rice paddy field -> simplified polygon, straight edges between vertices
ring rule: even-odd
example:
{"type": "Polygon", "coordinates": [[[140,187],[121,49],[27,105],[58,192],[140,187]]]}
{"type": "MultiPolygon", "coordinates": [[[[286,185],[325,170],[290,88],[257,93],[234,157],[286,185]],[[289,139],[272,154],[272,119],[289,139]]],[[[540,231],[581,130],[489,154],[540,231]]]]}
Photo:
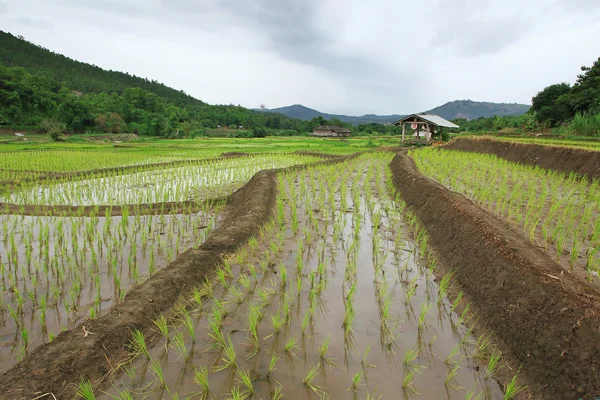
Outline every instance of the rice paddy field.
{"type": "Polygon", "coordinates": [[[584,276],[589,282],[597,282],[600,271],[600,182],[596,179],[592,180],[573,174],[567,174],[510,162],[492,155],[446,150],[427,149],[410,153],[422,173],[434,179],[450,189],[463,194],[470,198],[495,215],[507,220],[535,245],[541,247],[548,252],[569,271],[584,276]]]}
{"type": "Polygon", "coordinates": [[[415,205],[408,206],[391,167],[401,152],[413,160],[420,173],[453,192],[460,193],[512,227],[530,245],[543,250],[570,275],[596,286],[600,269],[600,185],[598,181],[511,162],[491,155],[432,148],[400,150],[391,138],[336,140],[284,138],[259,140],[214,139],[137,142],[117,146],[102,144],[8,144],[0,150],[0,386],[28,376],[38,379],[57,370],[62,381],[31,389],[20,388],[0,398],[167,399],[499,399],[542,398],[520,374],[524,361],[508,351],[480,317],[484,314],[455,276],[457,265],[444,265],[431,235],[433,223],[417,216],[415,205]],[[146,321],[127,324],[127,302],[151,306],[169,291],[175,300],[148,316],[146,321]],[[77,355],[91,345],[103,354],[97,358],[105,365],[94,375],[80,371],[74,362],[86,363],[77,355]],[[184,264],[207,269],[201,280],[175,276],[184,264]],[[119,333],[97,331],[109,325],[94,322],[113,318],[120,321],[119,333]],[[60,367],[38,362],[46,355],[59,358],[60,367]],[[255,204],[267,210],[268,218],[259,218],[255,204]],[[245,238],[241,245],[230,245],[235,235],[245,238]],[[152,294],[137,289],[152,286],[152,294]],[[263,186],[272,180],[273,192],[263,186]],[[226,230],[234,236],[218,236],[226,230]]]}

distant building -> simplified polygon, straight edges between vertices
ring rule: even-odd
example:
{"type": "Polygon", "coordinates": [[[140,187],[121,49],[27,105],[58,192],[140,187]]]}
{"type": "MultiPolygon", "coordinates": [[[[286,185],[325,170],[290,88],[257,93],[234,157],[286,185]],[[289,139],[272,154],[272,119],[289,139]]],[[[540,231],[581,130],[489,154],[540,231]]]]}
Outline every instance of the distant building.
{"type": "Polygon", "coordinates": [[[311,136],[322,137],[349,137],[351,134],[351,130],[337,126],[319,126],[314,128],[311,136]]]}

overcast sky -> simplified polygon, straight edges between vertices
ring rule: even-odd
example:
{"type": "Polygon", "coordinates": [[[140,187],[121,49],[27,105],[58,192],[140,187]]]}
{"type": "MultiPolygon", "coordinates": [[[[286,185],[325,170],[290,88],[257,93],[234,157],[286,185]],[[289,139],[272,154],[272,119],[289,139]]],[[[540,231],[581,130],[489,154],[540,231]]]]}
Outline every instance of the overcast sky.
{"type": "Polygon", "coordinates": [[[386,114],[420,112],[459,98],[485,101],[530,103],[532,95],[552,83],[574,81],[581,65],[591,65],[600,55],[600,0],[263,0],[0,0],[0,28],[54,51],[84,62],[157,80],[210,103],[237,104],[252,108],[264,103],[268,108],[300,103],[324,112],[358,115],[368,113],[386,114]]]}

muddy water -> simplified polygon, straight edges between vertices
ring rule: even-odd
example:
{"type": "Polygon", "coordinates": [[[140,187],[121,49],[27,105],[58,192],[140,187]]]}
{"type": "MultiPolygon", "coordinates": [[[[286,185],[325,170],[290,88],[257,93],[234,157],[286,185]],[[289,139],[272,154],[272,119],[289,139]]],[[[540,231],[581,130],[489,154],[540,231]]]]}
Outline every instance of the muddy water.
{"type": "Polygon", "coordinates": [[[72,328],[87,318],[98,316],[124,297],[130,288],[146,279],[190,247],[199,245],[216,223],[214,210],[207,207],[203,212],[186,215],[95,217],[38,217],[11,215],[0,215],[0,371],[9,367],[39,345],[46,343],[63,330],[72,328]]]}
{"type": "Polygon", "coordinates": [[[265,228],[256,244],[251,243],[231,259],[231,275],[215,280],[211,296],[187,316],[181,311],[179,319],[191,321],[184,328],[179,320],[170,327],[169,340],[154,344],[149,358],[140,355],[106,391],[113,396],[126,391],[135,398],[202,397],[200,386],[195,380],[195,371],[207,366],[210,396],[235,399],[238,392],[251,394],[240,378],[240,371],[249,371],[255,398],[275,398],[278,390],[288,398],[385,398],[465,398],[470,392],[488,399],[502,398],[501,390],[493,380],[485,377],[485,369],[475,365],[471,358],[473,338],[466,334],[466,327],[459,325],[446,299],[438,299],[438,286],[419,255],[421,251],[411,239],[397,204],[390,200],[385,184],[390,155],[371,155],[345,164],[314,169],[283,178],[274,224],[265,228]],[[229,356],[216,343],[211,324],[220,328],[226,343],[231,340],[236,366],[223,368],[229,356]],[[252,309],[259,310],[258,341],[253,341],[249,329],[252,309]],[[286,350],[286,346],[293,337],[297,343],[286,350]],[[352,309],[354,318],[344,319],[352,309]],[[312,370],[315,377],[307,379],[312,370]],[[277,327],[279,318],[285,321],[277,327]]]}

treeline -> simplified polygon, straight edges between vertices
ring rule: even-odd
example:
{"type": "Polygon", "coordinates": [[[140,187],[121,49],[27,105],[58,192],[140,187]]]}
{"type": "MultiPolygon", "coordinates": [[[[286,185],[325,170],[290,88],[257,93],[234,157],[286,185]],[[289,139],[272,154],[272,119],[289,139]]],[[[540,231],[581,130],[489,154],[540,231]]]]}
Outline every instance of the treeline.
{"type": "Polygon", "coordinates": [[[454,119],[451,121],[459,126],[461,131],[478,132],[482,132],[497,131],[508,128],[511,129],[527,131],[538,129],[539,125],[534,114],[530,112],[524,114],[519,116],[501,116],[483,117],[471,120],[469,120],[462,118],[454,119]]]}
{"type": "Polygon", "coordinates": [[[490,131],[511,128],[527,131],[552,129],[554,132],[574,135],[591,136],[600,136],[600,57],[591,67],[581,66],[582,73],[578,75],[575,84],[561,83],[550,85],[535,95],[532,99],[532,106],[526,114],[515,117],[497,117],[481,118],[468,121],[464,119],[452,120],[465,131],[490,131]]]}
{"type": "Polygon", "coordinates": [[[214,106],[199,102],[181,106],[139,87],[128,87],[120,93],[114,92],[84,93],[71,87],[65,82],[59,82],[43,75],[31,74],[23,68],[0,66],[0,125],[19,127],[23,126],[43,128],[52,124],[70,132],[98,131],[115,133],[130,132],[146,135],[188,135],[201,134],[204,129],[222,126],[251,128],[261,126],[286,129],[296,129],[297,122],[281,116],[262,115],[239,106],[214,106]]]}
{"type": "Polygon", "coordinates": [[[106,71],[98,67],[70,59],[14,36],[0,31],[0,125],[19,128],[58,129],[76,133],[91,132],[130,132],[144,135],[187,136],[201,135],[208,129],[223,127],[248,130],[262,136],[273,131],[286,135],[307,133],[315,126],[315,121],[301,121],[273,113],[263,113],[232,105],[210,105],[158,82],[115,71],[106,71]]]}
{"type": "Polygon", "coordinates": [[[567,83],[558,83],[547,87],[533,97],[531,110],[534,112],[538,121],[550,127],[559,125],[574,119],[576,115],[582,116],[587,115],[595,115],[600,114],[600,57],[591,67],[583,66],[581,68],[582,73],[578,75],[575,84],[572,86],[567,83]]]}

